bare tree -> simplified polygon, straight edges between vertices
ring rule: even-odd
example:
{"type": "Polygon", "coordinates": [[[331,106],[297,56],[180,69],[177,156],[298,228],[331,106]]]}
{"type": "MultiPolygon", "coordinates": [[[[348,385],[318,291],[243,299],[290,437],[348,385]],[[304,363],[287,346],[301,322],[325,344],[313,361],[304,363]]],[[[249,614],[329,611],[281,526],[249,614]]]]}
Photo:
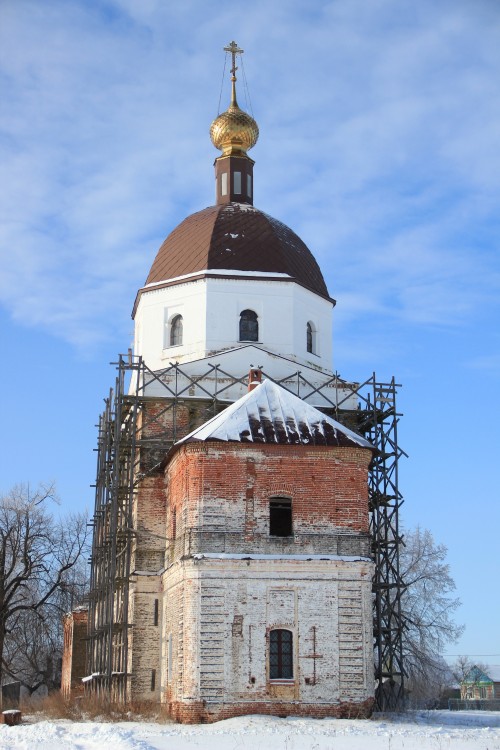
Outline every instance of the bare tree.
{"type": "MultiPolygon", "coordinates": [[[[53,485],[40,485],[33,494],[27,485],[18,485],[0,499],[0,685],[7,665],[8,675],[13,676],[13,660],[15,656],[20,664],[21,649],[28,647],[30,628],[33,642],[45,639],[47,655],[51,653],[50,612],[55,610],[71,577],[70,572],[79,560],[86,541],[86,520],[83,514],[73,514],[61,520],[50,514],[49,503],[56,499],[53,485]],[[6,666],[7,655],[10,661],[6,666]]],[[[25,663],[29,661],[29,653],[23,655],[25,663]]]]}
{"type": "Polygon", "coordinates": [[[60,587],[43,606],[35,611],[31,609],[21,610],[10,624],[8,634],[5,639],[3,659],[4,665],[4,674],[17,681],[32,695],[43,686],[49,691],[60,689],[63,642],[63,630],[62,621],[63,615],[85,601],[88,587],[88,564],[83,553],[74,566],[66,572],[60,587]]]}
{"type": "Polygon", "coordinates": [[[60,628],[56,620],[44,611],[23,610],[19,613],[4,642],[3,669],[5,675],[19,682],[31,695],[44,685],[50,691],[60,687],[60,665],[62,637],[60,628]]]}
{"type": "Polygon", "coordinates": [[[470,660],[468,656],[463,655],[458,657],[455,662],[452,666],[452,675],[455,680],[460,686],[465,679],[474,665],[474,663],[470,660]]]}
{"type": "Polygon", "coordinates": [[[445,645],[458,639],[464,628],[453,621],[455,610],[460,606],[460,600],[453,596],[455,585],[446,561],[447,549],[444,545],[436,544],[430,530],[418,528],[405,534],[404,540],[405,544],[400,553],[400,563],[402,576],[405,586],[401,601],[405,627],[404,636],[404,657],[408,678],[408,685],[415,702],[430,705],[437,700],[443,688],[450,680],[449,668],[441,656],[445,645]]]}

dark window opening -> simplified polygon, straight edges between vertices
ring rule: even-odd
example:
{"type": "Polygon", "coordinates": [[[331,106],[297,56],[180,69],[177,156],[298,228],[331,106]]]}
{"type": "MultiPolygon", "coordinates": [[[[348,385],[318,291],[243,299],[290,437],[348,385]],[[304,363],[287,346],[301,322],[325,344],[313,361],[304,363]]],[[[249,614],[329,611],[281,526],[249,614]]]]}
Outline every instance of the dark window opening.
{"type": "Polygon", "coordinates": [[[176,537],[176,508],[173,508],[172,513],[172,540],[175,541],[176,537]]]}
{"type": "Polygon", "coordinates": [[[159,600],[155,598],[154,603],[154,625],[157,626],[159,621],[159,600]]]}
{"type": "Polygon", "coordinates": [[[239,341],[259,341],[258,320],[258,315],[253,311],[248,309],[241,312],[239,326],[239,341]]]}
{"type": "Polygon", "coordinates": [[[278,498],[270,501],[270,525],[269,532],[271,536],[287,537],[292,535],[292,501],[285,498],[278,498]]]}
{"type": "Polygon", "coordinates": [[[306,335],[307,339],[307,352],[312,353],[314,353],[314,333],[312,325],[308,321],[307,326],[307,331],[306,335]]]}
{"type": "Polygon", "coordinates": [[[308,323],[306,329],[306,341],[307,351],[311,354],[316,354],[316,329],[312,323],[308,323]]]}
{"type": "Polygon", "coordinates": [[[270,632],[269,679],[293,679],[293,634],[290,630],[277,629],[270,632]]]}
{"type": "Polygon", "coordinates": [[[172,634],[169,634],[168,641],[167,667],[167,679],[170,683],[172,679],[172,661],[173,647],[172,634]]]}
{"type": "Polygon", "coordinates": [[[175,315],[171,322],[170,335],[170,346],[177,346],[182,345],[183,341],[183,319],[181,315],[175,315]]]}
{"type": "Polygon", "coordinates": [[[153,669],[151,671],[151,691],[153,691],[155,690],[156,678],[156,671],[157,670],[153,669]]]}

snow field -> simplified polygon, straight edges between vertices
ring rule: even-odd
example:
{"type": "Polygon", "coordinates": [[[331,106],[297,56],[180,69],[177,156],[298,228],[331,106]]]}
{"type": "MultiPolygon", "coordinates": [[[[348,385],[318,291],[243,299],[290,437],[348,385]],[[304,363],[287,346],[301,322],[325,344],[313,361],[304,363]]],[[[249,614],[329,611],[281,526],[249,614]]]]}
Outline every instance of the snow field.
{"type": "Polygon", "coordinates": [[[209,725],[156,724],[149,722],[105,722],[37,721],[28,716],[24,724],[18,727],[0,726],[0,749],[6,750],[264,750],[500,750],[500,713],[486,712],[412,712],[402,715],[380,715],[370,721],[327,719],[319,720],[296,718],[279,719],[274,717],[250,716],[227,720],[209,725]]]}

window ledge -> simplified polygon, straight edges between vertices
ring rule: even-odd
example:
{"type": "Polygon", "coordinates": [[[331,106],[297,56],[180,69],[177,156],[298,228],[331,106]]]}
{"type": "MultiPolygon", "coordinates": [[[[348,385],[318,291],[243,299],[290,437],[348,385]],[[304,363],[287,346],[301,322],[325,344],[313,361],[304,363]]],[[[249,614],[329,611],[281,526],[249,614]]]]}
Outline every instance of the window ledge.
{"type": "Polygon", "coordinates": [[[178,345],[175,345],[163,348],[162,351],[161,358],[164,359],[171,357],[177,354],[178,352],[184,348],[182,344],[178,345]]]}
{"type": "Polygon", "coordinates": [[[269,678],[269,682],[273,684],[294,685],[295,683],[295,678],[269,678]]]}

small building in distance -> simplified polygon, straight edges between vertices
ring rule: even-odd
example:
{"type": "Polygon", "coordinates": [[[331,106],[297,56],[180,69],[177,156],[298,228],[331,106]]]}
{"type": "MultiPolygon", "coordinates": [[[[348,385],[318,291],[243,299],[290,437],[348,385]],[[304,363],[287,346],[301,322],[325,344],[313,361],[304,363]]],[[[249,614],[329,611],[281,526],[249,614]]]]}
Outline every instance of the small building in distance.
{"type": "Polygon", "coordinates": [[[495,700],[500,701],[500,665],[490,665],[485,668],[474,665],[469,671],[464,679],[462,680],[460,688],[462,700],[474,700],[491,701],[495,700]]]}

